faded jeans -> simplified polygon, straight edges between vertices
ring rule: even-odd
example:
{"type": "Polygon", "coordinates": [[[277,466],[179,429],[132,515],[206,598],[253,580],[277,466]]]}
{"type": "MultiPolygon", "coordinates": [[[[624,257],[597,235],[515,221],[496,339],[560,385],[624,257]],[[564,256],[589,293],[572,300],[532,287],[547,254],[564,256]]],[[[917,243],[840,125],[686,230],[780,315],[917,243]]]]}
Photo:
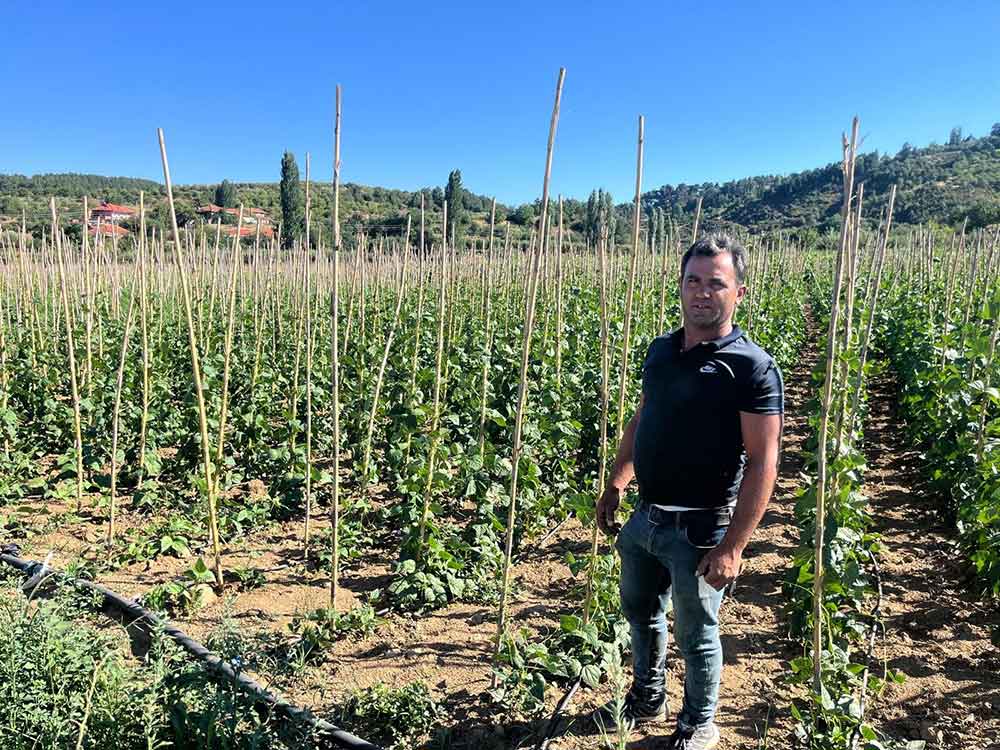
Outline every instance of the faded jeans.
{"type": "Polygon", "coordinates": [[[719,635],[718,614],[724,591],[716,590],[694,573],[705,554],[722,540],[727,527],[713,512],[668,512],[641,502],[620,532],[616,544],[622,563],[620,587],[623,612],[631,627],[634,681],[632,691],[636,698],[649,705],[659,705],[665,698],[665,674],[668,633],[666,615],[668,600],[672,601],[675,639],[686,666],[683,707],[678,717],[681,723],[695,727],[712,721],[717,705],[723,657],[719,635]]]}

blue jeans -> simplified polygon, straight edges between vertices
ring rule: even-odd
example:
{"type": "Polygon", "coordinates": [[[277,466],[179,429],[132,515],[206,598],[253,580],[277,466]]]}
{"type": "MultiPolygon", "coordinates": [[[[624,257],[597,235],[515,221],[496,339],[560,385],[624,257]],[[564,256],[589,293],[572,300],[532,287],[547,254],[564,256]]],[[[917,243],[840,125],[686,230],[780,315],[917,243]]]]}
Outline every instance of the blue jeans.
{"type": "Polygon", "coordinates": [[[657,705],[665,699],[665,673],[668,632],[666,617],[668,599],[672,600],[675,638],[686,667],[683,707],[678,719],[687,726],[698,726],[712,721],[716,710],[723,657],[719,635],[718,614],[724,591],[715,590],[694,572],[704,555],[721,541],[727,528],[711,513],[670,513],[640,503],[619,534],[616,544],[622,563],[620,587],[623,612],[630,625],[634,675],[633,694],[644,702],[657,705]]]}

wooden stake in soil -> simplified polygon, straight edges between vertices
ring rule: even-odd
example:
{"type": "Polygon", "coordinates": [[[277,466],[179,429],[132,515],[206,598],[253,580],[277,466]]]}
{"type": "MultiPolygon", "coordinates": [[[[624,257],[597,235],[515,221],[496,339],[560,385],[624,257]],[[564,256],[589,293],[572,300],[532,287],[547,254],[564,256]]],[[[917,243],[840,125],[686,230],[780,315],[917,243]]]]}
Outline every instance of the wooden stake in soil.
{"type": "MultiPolygon", "coordinates": [[[[217,440],[215,465],[218,469],[215,474],[216,485],[213,491],[213,496],[218,497],[219,486],[224,448],[229,399],[229,385],[231,366],[231,359],[235,321],[236,281],[237,273],[240,263],[240,235],[238,230],[234,235],[230,277],[228,288],[227,324],[224,342],[224,361],[221,391],[221,402],[219,418],[219,427],[217,440]]],[[[242,226],[244,207],[242,202],[239,207],[237,228],[242,226]]]]}
{"type": "Polygon", "coordinates": [[[114,543],[117,506],[118,445],[119,439],[120,415],[120,407],[123,388],[125,365],[131,331],[136,298],[136,287],[134,281],[127,313],[116,377],[116,386],[112,420],[111,474],[110,479],[110,499],[108,537],[108,545],[114,543]]]}
{"type": "Polygon", "coordinates": [[[867,354],[877,308],[880,286],[884,264],[886,249],[891,228],[896,194],[896,185],[892,186],[888,203],[885,225],[878,249],[875,265],[874,277],[870,281],[870,289],[867,302],[865,306],[867,311],[867,322],[859,353],[859,372],[851,402],[850,419],[848,434],[853,435],[857,416],[864,377],[867,354]]]}
{"type": "Polygon", "coordinates": [[[148,282],[147,277],[148,268],[144,200],[144,193],[140,192],[139,212],[140,216],[140,235],[138,248],[140,309],[140,324],[142,340],[142,409],[138,447],[138,486],[142,484],[145,468],[146,445],[149,419],[149,410],[151,390],[150,373],[150,344],[148,318],[149,310],[147,295],[148,282]]]}
{"type": "Polygon", "coordinates": [[[850,237],[851,205],[859,121],[856,116],[853,121],[850,144],[845,136],[843,140],[843,173],[844,195],[842,211],[842,229],[835,268],[826,357],[825,381],[821,405],[821,414],[817,458],[816,508],[814,550],[813,623],[813,664],[814,690],[817,695],[822,694],[822,634],[825,611],[824,600],[824,570],[823,566],[826,496],[827,446],[830,416],[839,324],[842,271],[850,237]]]}
{"type": "Polygon", "coordinates": [[[623,430],[625,401],[629,371],[630,340],[636,272],[639,253],[639,237],[641,213],[641,189],[644,142],[644,117],[640,115],[638,125],[638,135],[636,181],[633,212],[632,253],[626,297],[625,315],[623,331],[621,363],[616,421],[616,439],[620,439],[623,430]]]}
{"type": "Polygon", "coordinates": [[[80,398],[73,332],[73,319],[70,311],[66,272],[63,259],[62,236],[58,223],[54,196],[50,201],[53,240],[57,258],[60,283],[60,288],[67,345],[74,418],[74,434],[76,453],[76,509],[78,513],[82,507],[83,487],[83,460],[80,398]]]}
{"type": "MultiPolygon", "coordinates": [[[[608,421],[610,364],[608,315],[607,304],[607,266],[606,251],[607,241],[606,234],[598,242],[600,272],[601,361],[601,409],[599,435],[600,439],[597,496],[603,491],[606,479],[608,448],[608,438],[607,431],[608,421]]],[[[591,559],[588,569],[583,617],[585,625],[590,620],[593,597],[593,585],[599,541],[598,528],[596,520],[591,531],[590,550],[591,559]]]]}
{"type": "Polygon", "coordinates": [[[339,563],[340,426],[338,327],[339,303],[339,258],[341,246],[341,239],[339,219],[340,156],[341,111],[341,87],[337,84],[336,89],[333,179],[333,240],[331,308],[331,394],[333,422],[333,461],[331,511],[330,606],[331,610],[336,611],[336,599],[338,591],[339,563]]]}
{"type": "Polygon", "coordinates": [[[305,492],[304,557],[308,560],[311,528],[312,504],[312,381],[313,359],[312,296],[312,255],[310,229],[311,217],[310,183],[310,154],[306,152],[305,247],[305,299],[306,317],[305,321],[306,333],[306,413],[305,492]]]}
{"type": "Polygon", "coordinates": [[[171,226],[175,243],[176,262],[180,273],[181,288],[188,328],[188,339],[198,410],[203,465],[209,515],[209,532],[214,558],[214,571],[217,586],[221,588],[223,584],[220,544],[212,462],[207,423],[207,415],[196,333],[193,315],[191,294],[184,256],[183,246],[177,222],[164,137],[162,129],[157,130],[171,221],[171,226]]]}
{"type": "MultiPolygon", "coordinates": [[[[444,350],[447,283],[447,245],[443,242],[441,252],[441,273],[438,306],[438,326],[431,428],[431,435],[423,504],[418,529],[418,542],[416,555],[419,563],[422,557],[426,533],[426,529],[429,518],[435,466],[439,435],[441,394],[443,371],[442,363],[444,350]]],[[[443,212],[443,237],[447,238],[447,204],[443,212]]]]}
{"type": "Polygon", "coordinates": [[[406,259],[408,254],[404,251],[399,278],[396,303],[392,320],[387,334],[382,357],[376,378],[372,399],[372,405],[369,415],[367,432],[365,441],[361,484],[363,488],[367,488],[374,430],[379,400],[385,372],[392,345],[400,317],[403,300],[405,294],[407,266],[406,259]]]}
{"type": "Polygon", "coordinates": [[[494,660],[499,656],[506,625],[507,608],[509,596],[514,525],[516,519],[517,481],[521,450],[522,428],[527,399],[528,366],[534,317],[535,296],[537,291],[537,280],[546,237],[545,227],[547,218],[549,187],[554,143],[557,127],[565,69],[561,67],[556,88],[555,101],[550,124],[542,197],[542,215],[540,223],[541,235],[533,259],[529,282],[530,289],[527,302],[526,319],[523,333],[521,366],[513,440],[511,481],[509,495],[502,585],[494,650],[494,660]]]}

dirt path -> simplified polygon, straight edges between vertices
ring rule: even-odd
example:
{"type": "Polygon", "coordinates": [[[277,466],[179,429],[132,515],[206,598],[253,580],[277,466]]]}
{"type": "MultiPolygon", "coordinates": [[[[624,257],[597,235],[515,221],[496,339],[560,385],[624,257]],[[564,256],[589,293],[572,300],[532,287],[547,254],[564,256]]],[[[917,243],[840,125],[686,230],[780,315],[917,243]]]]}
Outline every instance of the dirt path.
{"type": "Polygon", "coordinates": [[[936,499],[921,491],[921,455],[905,445],[905,425],[894,413],[898,388],[891,375],[884,374],[874,379],[865,442],[869,465],[866,484],[875,530],[884,537],[881,559],[887,639],[876,652],[890,668],[907,674],[905,684],[891,687],[873,709],[872,721],[894,737],[927,740],[929,747],[981,750],[1000,750],[1000,652],[990,641],[990,629],[1000,627],[1000,618],[995,609],[977,601],[963,586],[964,568],[960,554],[951,546],[955,534],[935,515],[936,499]]]}

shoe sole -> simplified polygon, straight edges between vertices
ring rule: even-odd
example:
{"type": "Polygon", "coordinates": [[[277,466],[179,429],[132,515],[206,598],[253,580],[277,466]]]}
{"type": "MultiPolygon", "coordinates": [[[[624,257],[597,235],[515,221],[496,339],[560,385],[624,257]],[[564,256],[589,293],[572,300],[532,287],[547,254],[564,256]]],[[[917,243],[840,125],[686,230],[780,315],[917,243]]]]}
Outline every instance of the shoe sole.
{"type": "Polygon", "coordinates": [[[662,714],[662,715],[635,717],[635,723],[637,724],[664,723],[668,720],[666,714],[662,714]]]}

